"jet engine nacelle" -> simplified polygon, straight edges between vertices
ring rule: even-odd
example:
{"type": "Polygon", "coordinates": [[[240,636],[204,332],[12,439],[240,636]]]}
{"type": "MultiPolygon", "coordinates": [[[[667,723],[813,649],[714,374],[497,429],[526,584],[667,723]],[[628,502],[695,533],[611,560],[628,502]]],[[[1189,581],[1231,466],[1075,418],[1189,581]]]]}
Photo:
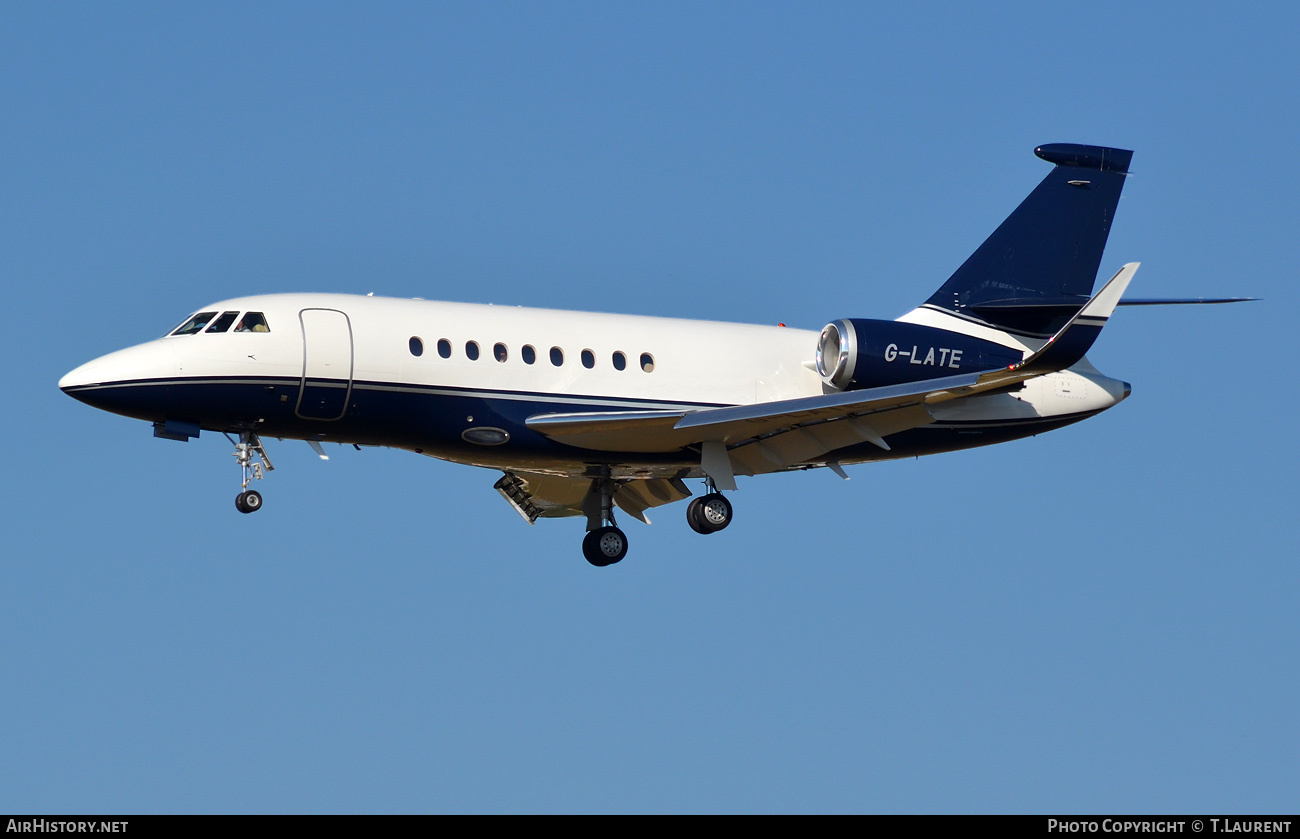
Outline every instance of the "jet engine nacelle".
{"type": "Polygon", "coordinates": [[[872,319],[840,319],[829,324],[822,330],[816,353],[817,368],[826,383],[841,390],[852,390],[896,384],[1009,366],[1022,360],[1023,353],[996,343],[924,325],[872,319]]]}

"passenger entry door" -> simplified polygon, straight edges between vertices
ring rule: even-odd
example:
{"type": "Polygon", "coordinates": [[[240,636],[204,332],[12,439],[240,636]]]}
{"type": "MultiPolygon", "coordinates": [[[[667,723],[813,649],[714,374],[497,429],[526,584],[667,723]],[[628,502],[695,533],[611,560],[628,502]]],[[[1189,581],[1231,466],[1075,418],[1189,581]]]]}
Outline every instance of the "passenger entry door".
{"type": "Polygon", "coordinates": [[[353,345],[349,319],[345,313],[330,309],[305,309],[300,312],[304,352],[303,373],[296,413],[301,418],[330,421],[342,418],[347,409],[352,384],[353,364],[353,345]]]}

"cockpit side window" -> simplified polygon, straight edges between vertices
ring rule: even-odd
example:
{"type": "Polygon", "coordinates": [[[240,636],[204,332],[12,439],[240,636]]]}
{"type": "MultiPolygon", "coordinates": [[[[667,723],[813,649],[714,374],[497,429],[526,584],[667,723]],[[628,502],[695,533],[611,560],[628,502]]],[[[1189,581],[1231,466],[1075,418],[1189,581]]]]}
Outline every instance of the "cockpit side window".
{"type": "Polygon", "coordinates": [[[222,333],[227,331],[238,315],[238,311],[223,312],[207,329],[206,332],[211,333],[222,333]]]}
{"type": "Polygon", "coordinates": [[[259,312],[247,312],[235,327],[235,332],[246,332],[265,333],[270,331],[266,320],[263,314],[259,312]]]}
{"type": "Polygon", "coordinates": [[[173,332],[172,335],[190,335],[201,331],[217,313],[215,312],[201,312],[193,316],[187,321],[173,332]]]}

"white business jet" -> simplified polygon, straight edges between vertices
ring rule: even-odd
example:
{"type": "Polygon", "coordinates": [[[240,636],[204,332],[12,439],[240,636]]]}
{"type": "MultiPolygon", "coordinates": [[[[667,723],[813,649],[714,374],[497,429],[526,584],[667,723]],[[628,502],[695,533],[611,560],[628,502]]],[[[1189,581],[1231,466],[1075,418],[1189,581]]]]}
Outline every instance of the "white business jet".
{"type": "MultiPolygon", "coordinates": [[[[1091,292],[1131,157],[1127,150],[1055,143],[1035,149],[1055,169],[927,302],[896,320],[836,319],[819,333],[791,328],[332,294],[280,294],[230,299],[204,307],[162,338],[96,359],[64,375],[59,388],[91,406],[153,423],[154,436],[183,442],[205,430],[224,433],[234,444],[244,480],[235,507],[245,514],[261,509],[263,497],[248,484],[273,468],[262,441],[268,437],[305,440],[324,458],[321,442],[393,447],[501,472],[494,487],[529,524],[541,517],[583,516],[587,522],[583,553],[597,567],[619,562],[627,552],[627,535],[615,524],[615,508],[647,523],[646,509],[691,497],[686,480],[703,478],[707,492],[687,505],[686,522],[701,535],[720,531],[732,521],[732,506],[722,492],[737,489],[736,477],[826,466],[842,477],[848,464],[956,450],[1029,436],[1077,422],[1115,405],[1130,393],[1129,384],[1099,374],[1084,357],[1131,280],[1138,264],[1124,265],[1094,296],[1091,292]]],[[[1131,303],[1223,301],[1125,301],[1131,303]]]]}

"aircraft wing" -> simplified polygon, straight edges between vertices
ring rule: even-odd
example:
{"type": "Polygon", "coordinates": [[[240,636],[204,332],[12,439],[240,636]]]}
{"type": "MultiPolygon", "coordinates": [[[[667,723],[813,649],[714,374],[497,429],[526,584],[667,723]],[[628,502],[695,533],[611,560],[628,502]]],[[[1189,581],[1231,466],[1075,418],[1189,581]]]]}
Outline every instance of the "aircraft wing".
{"type": "Polygon", "coordinates": [[[599,451],[672,452],[709,443],[726,444],[736,473],[751,475],[780,470],[832,450],[867,441],[888,449],[884,436],[933,422],[925,405],[1006,386],[1003,382],[981,387],[981,374],[974,373],[915,383],[752,405],[685,411],[539,415],[526,420],[529,427],[559,442],[599,451]]]}
{"type": "Polygon", "coordinates": [[[933,422],[928,406],[996,391],[1069,367],[1081,360],[1100,332],[1138,268],[1138,263],[1127,264],[1041,348],[1016,364],[1004,368],[894,385],[757,404],[692,410],[581,413],[537,415],[526,420],[528,427],[558,442],[601,451],[672,452],[699,445],[706,460],[712,443],[724,445],[735,473],[751,475],[780,470],[847,446],[870,442],[888,451],[885,436],[933,422]]]}

